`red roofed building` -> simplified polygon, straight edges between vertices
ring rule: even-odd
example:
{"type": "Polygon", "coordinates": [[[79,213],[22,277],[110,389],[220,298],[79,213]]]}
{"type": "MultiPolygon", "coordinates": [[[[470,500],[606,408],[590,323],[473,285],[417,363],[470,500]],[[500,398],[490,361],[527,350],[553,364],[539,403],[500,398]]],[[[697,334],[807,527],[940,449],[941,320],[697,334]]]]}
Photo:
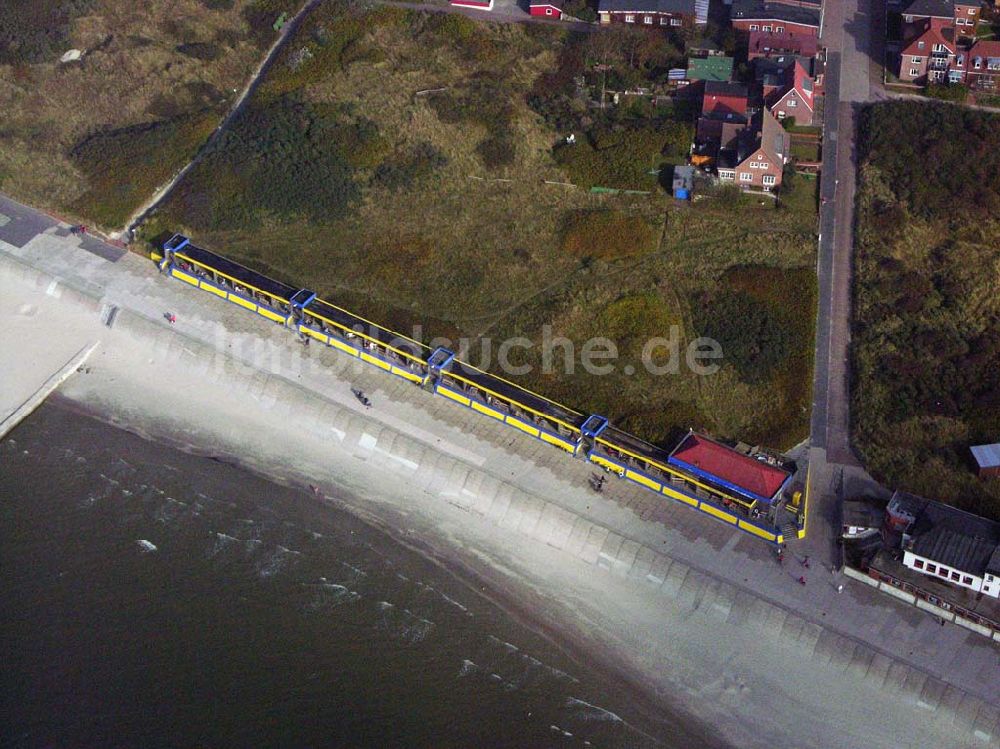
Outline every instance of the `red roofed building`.
{"type": "Polygon", "coordinates": [[[781,120],[787,117],[794,117],[797,125],[812,125],[816,101],[815,82],[808,74],[801,61],[797,60],[786,68],[784,86],[766,96],[766,102],[769,109],[776,118],[781,120]]]}
{"type": "Polygon", "coordinates": [[[706,81],[703,99],[702,115],[710,115],[718,117],[735,117],[746,118],[748,105],[748,94],[746,86],[738,83],[714,81],[706,81]]]}
{"type": "Polygon", "coordinates": [[[493,6],[493,0],[449,0],[452,6],[469,8],[488,11],[491,11],[493,6]]]}
{"type": "MultiPolygon", "coordinates": [[[[998,89],[998,81],[1000,81],[1000,41],[991,41],[982,40],[975,42],[964,56],[964,61],[965,82],[974,90],[994,91],[998,89]]],[[[960,51],[959,58],[963,57],[960,51]]]]}
{"type": "Polygon", "coordinates": [[[740,498],[768,503],[775,499],[792,475],[785,469],[748,455],[692,431],[669,456],[669,464],[697,476],[710,484],[729,492],[735,492],[740,498]]]}
{"type": "Polygon", "coordinates": [[[529,7],[529,12],[531,16],[542,17],[547,17],[556,20],[561,19],[563,4],[563,0],[530,0],[529,7]]]}
{"type": "Polygon", "coordinates": [[[815,36],[799,34],[752,31],[749,36],[748,49],[748,61],[761,57],[771,57],[781,55],[796,55],[806,57],[815,57],[819,49],[818,41],[815,36]]]}
{"type": "Polygon", "coordinates": [[[955,40],[955,29],[950,25],[950,21],[936,18],[928,18],[921,22],[920,31],[907,45],[900,54],[900,62],[899,77],[901,81],[919,84],[939,83],[956,78],[949,72],[956,67],[956,55],[958,50],[955,40]]]}

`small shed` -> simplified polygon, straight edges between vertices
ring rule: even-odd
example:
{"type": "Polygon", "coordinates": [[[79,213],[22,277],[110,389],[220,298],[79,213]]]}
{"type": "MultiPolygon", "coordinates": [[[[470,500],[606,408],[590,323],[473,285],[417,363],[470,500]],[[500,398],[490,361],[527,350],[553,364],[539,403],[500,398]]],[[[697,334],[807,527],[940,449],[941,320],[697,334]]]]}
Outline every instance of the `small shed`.
{"type": "Polygon", "coordinates": [[[865,537],[880,532],[884,519],[884,511],[869,499],[845,499],[842,505],[842,537],[848,539],[865,537]]]}
{"type": "Polygon", "coordinates": [[[529,12],[531,16],[552,18],[554,20],[558,20],[562,17],[563,0],[530,0],[529,7],[529,12]]]}
{"type": "Polygon", "coordinates": [[[450,5],[457,7],[469,8],[488,11],[491,11],[493,7],[493,0],[450,0],[450,5]]]}
{"type": "Polygon", "coordinates": [[[1000,443],[993,443],[984,445],[972,446],[970,449],[978,469],[979,477],[1000,476],[1000,443]]]}
{"type": "Polygon", "coordinates": [[[672,186],[672,193],[676,200],[689,200],[693,192],[695,167],[691,166],[679,165],[674,167],[673,171],[672,186]]]}

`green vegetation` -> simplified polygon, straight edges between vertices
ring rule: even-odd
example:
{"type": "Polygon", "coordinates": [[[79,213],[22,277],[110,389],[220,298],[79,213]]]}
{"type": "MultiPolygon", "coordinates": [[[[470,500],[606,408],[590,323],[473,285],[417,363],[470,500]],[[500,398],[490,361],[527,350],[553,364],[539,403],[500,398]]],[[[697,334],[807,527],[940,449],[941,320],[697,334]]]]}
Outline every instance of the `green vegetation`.
{"type": "Polygon", "coordinates": [[[636,128],[624,128],[592,134],[573,145],[561,144],[554,152],[555,161],[566,170],[572,181],[582,187],[600,186],[621,189],[652,190],[658,183],[657,170],[670,163],[682,163],[693,138],[693,126],[668,120],[657,124],[652,124],[636,128]]]}
{"type": "Polygon", "coordinates": [[[72,21],[77,17],[85,14],[93,8],[96,0],[5,0],[0,6],[0,65],[30,64],[44,62],[58,58],[69,47],[68,38],[72,21]]]}
{"type": "Polygon", "coordinates": [[[158,121],[94,134],[81,141],[71,152],[71,157],[86,176],[89,188],[73,205],[74,211],[104,226],[121,226],[125,224],[133,209],[171,177],[174,164],[162,157],[167,148],[183,157],[190,159],[215,127],[218,117],[212,112],[201,112],[171,120],[158,121]]]}
{"type": "Polygon", "coordinates": [[[606,260],[643,254],[655,249],[658,243],[657,233],[643,217],[629,215],[620,211],[606,210],[593,211],[587,210],[568,214],[562,237],[562,250],[571,255],[588,260],[596,258],[606,260]]]}
{"type": "Polygon", "coordinates": [[[1000,117],[972,110],[907,102],[875,105],[864,110],[861,123],[861,188],[859,192],[853,411],[855,441],[872,473],[887,483],[944,500],[974,512],[1000,518],[1000,484],[980,481],[971,474],[968,446],[996,441],[1000,432],[1000,299],[997,286],[1000,251],[998,236],[1000,117]]]}
{"type": "Polygon", "coordinates": [[[976,104],[987,107],[1000,108],[1000,96],[993,94],[977,93],[975,95],[976,104]]]}
{"type": "MultiPolygon", "coordinates": [[[[588,103],[606,85],[659,80],[678,57],[677,40],[639,30],[577,36],[555,26],[477,22],[463,16],[325,1],[307,18],[274,63],[231,132],[190,172],[144,232],[185,231],[207,246],[409,334],[470,340],[470,361],[496,370],[499,341],[524,336],[535,345],[512,352],[512,361],[533,366],[518,382],[582,410],[600,412],[651,440],[663,440],[677,428],[692,426],[784,447],[800,441],[808,430],[809,356],[814,303],[812,284],[815,238],[814,181],[796,187],[780,202],[724,192],[681,207],[662,189],[656,171],[681,161],[690,142],[694,111],[684,106],[658,108],[634,98],[601,109],[588,103]],[[758,331],[754,353],[745,347],[710,377],[695,376],[684,362],[685,346],[704,332],[700,300],[735,294],[772,330],[758,331]],[[579,355],[585,342],[595,336],[613,339],[621,355],[611,374],[593,375],[580,370],[579,355]],[[677,372],[654,374],[643,363],[647,340],[674,336],[681,349],[677,372]],[[572,340],[577,354],[575,373],[545,367],[540,344],[548,333],[572,340]],[[591,194],[592,185],[648,191],[644,196],[591,194]],[[575,132],[577,144],[555,147],[575,132]],[[768,350],[777,335],[781,349],[768,350]]],[[[647,352],[653,364],[670,364],[669,345],[647,352]]]]}
{"type": "Polygon", "coordinates": [[[959,103],[963,103],[967,100],[969,91],[966,86],[959,84],[928,84],[925,88],[923,92],[926,97],[959,103]]]}
{"type": "MultiPolygon", "coordinates": [[[[0,189],[20,199],[94,226],[115,229],[192,157],[226,112],[234,90],[244,86],[261,53],[251,37],[243,12],[262,5],[244,0],[148,0],[137,13],[123,13],[121,0],[16,0],[0,3],[0,180],[0,189]],[[71,47],[82,51],[82,58],[64,64],[57,60],[71,47]]],[[[281,5],[294,11],[299,0],[287,0],[281,5]]],[[[266,44],[274,39],[274,32],[267,27],[266,44]]]]}
{"type": "Polygon", "coordinates": [[[820,160],[820,148],[818,143],[810,141],[801,141],[797,142],[793,140],[791,151],[793,157],[799,161],[812,162],[816,162],[820,160]]]}

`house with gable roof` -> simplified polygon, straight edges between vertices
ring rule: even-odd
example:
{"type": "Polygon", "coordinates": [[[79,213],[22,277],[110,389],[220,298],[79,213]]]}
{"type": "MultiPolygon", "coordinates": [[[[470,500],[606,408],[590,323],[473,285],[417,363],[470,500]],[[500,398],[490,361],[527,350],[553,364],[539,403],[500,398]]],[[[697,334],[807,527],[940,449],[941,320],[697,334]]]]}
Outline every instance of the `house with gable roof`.
{"type": "Polygon", "coordinates": [[[765,91],[765,104],[778,121],[793,116],[797,125],[812,125],[816,103],[816,83],[807,72],[802,60],[794,59],[792,63],[785,68],[783,85],[769,94],[765,91]]]}
{"type": "Polygon", "coordinates": [[[955,30],[948,20],[937,18],[926,18],[920,21],[918,33],[913,37],[900,53],[899,77],[901,81],[921,85],[930,83],[959,82],[964,79],[964,71],[953,75],[950,71],[963,71],[964,65],[957,65],[959,49],[955,39],[955,30]]]}
{"type": "Polygon", "coordinates": [[[767,109],[763,109],[750,126],[740,130],[732,146],[720,149],[716,162],[717,173],[721,180],[733,182],[745,189],[761,189],[770,191],[780,187],[785,165],[790,157],[790,137],[779,122],[767,109]]]}

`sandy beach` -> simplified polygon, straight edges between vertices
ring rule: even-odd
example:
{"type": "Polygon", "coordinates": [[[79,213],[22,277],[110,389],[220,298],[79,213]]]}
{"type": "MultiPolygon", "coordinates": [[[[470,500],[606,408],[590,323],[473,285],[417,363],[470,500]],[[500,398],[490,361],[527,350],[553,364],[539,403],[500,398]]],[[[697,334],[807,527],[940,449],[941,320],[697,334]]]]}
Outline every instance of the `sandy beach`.
{"type": "Polygon", "coordinates": [[[84,277],[38,237],[39,245],[0,256],[0,324],[5,378],[20,394],[48,363],[43,348],[58,363],[87,343],[100,342],[84,369],[61,386],[60,395],[126,428],[240,462],[252,470],[286,481],[314,485],[324,494],[349,496],[348,509],[430,556],[576,652],[611,670],[646,697],[636,710],[690,716],[729,745],[743,747],[1000,747],[997,707],[988,686],[996,688],[997,652],[989,643],[949,630],[935,643],[923,616],[850,590],[839,597],[831,577],[825,578],[822,610],[797,612],[792,586],[786,600],[754,592],[757,566],[774,575],[766,548],[680,508],[668,510],[678,525],[666,530],[661,516],[640,508],[620,486],[599,497],[585,487],[589,466],[327,350],[301,347],[288,332],[158,276],[152,264],[130,255],[115,263],[79,255],[97,274],[84,277]],[[920,644],[939,657],[943,642],[982,669],[970,692],[917,666],[920,644]],[[894,617],[910,631],[897,652],[866,642],[852,630],[851,607],[869,607],[873,617],[894,617]],[[740,569],[693,564],[685,543],[718,560],[740,553],[748,562],[740,569]],[[350,387],[362,387],[376,405],[368,412],[355,401],[350,387]],[[111,328],[101,322],[107,303],[120,308],[111,328]],[[50,271],[59,262],[66,269],[58,283],[50,271]],[[166,310],[178,315],[175,326],[161,318],[166,310]]]}

